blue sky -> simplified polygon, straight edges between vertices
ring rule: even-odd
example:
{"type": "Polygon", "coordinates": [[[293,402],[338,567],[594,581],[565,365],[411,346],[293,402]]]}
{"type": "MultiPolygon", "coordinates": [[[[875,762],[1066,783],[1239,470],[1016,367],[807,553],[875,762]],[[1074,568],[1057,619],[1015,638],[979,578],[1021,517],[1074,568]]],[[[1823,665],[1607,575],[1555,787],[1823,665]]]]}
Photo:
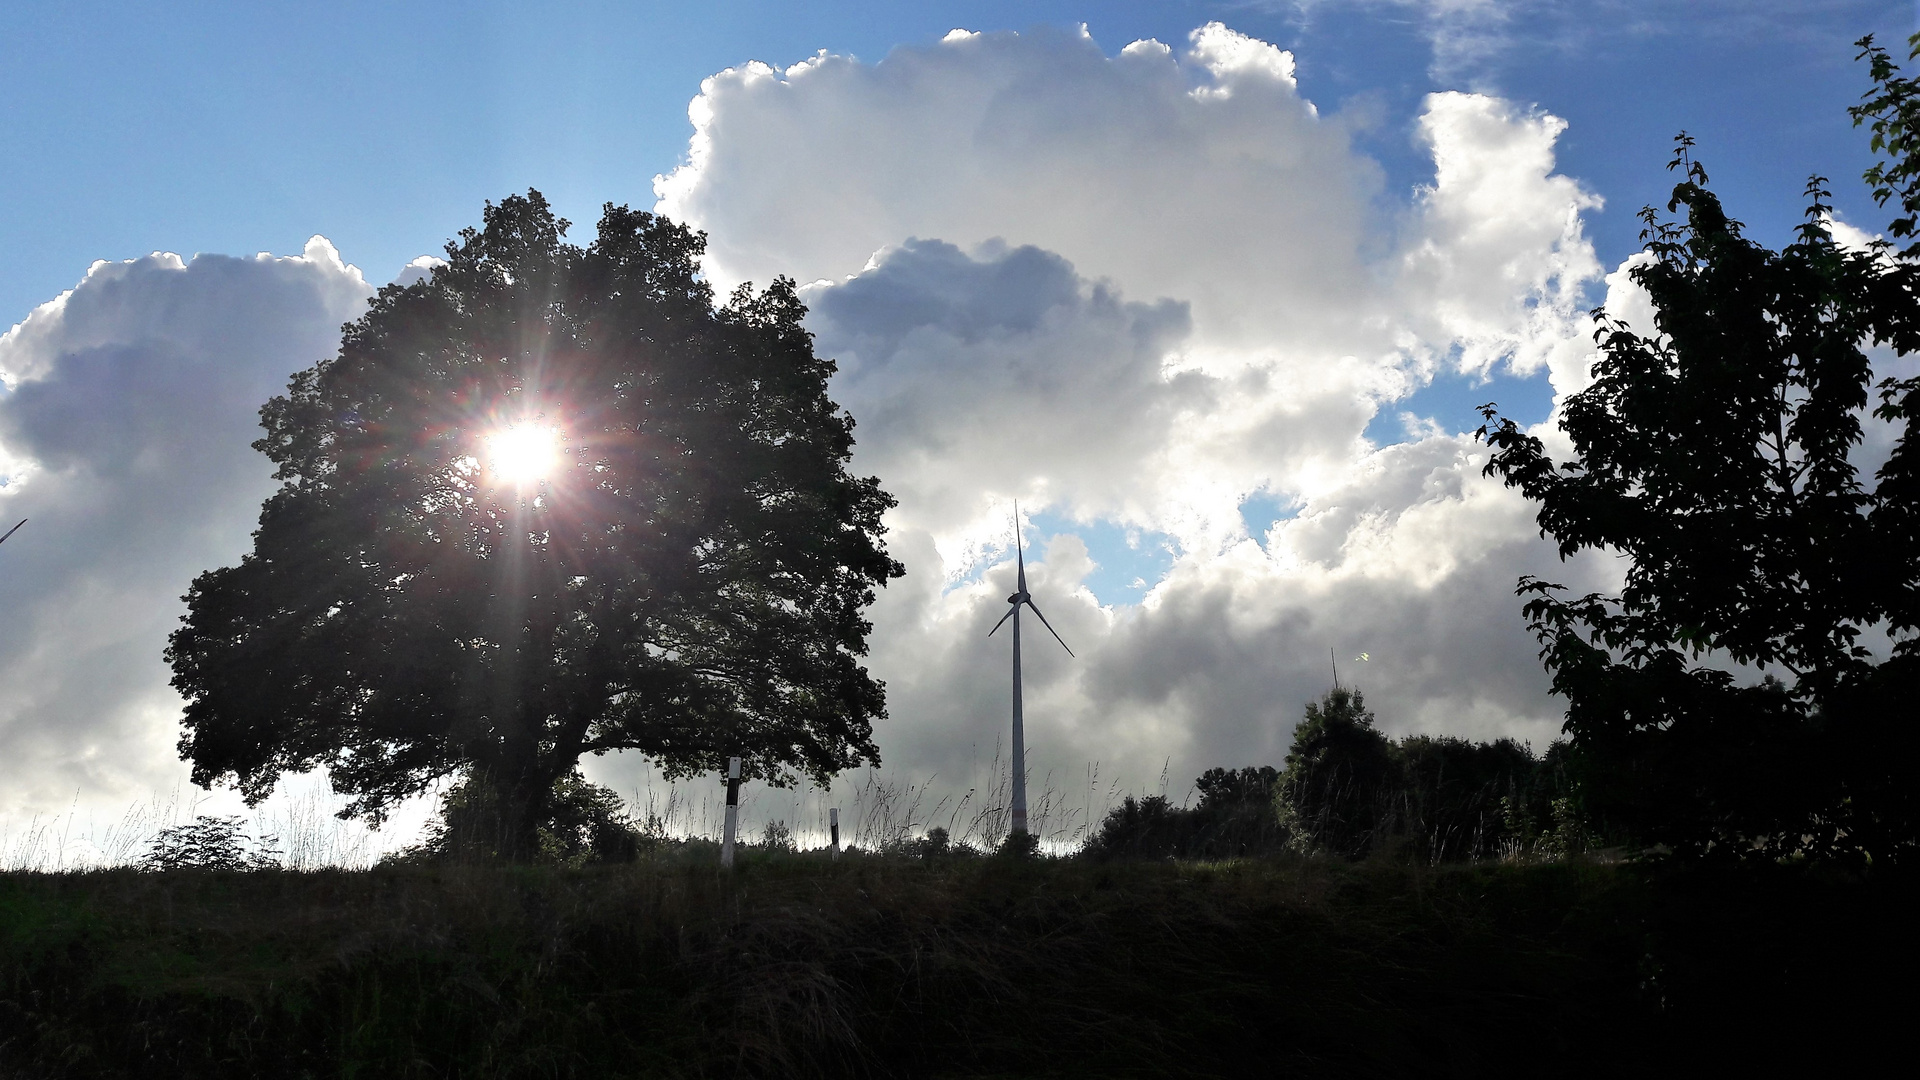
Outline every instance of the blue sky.
{"type": "Polygon", "coordinates": [[[673,167],[687,149],[686,105],[706,75],[753,58],[784,66],[824,49],[876,61],[898,44],[929,44],[953,27],[986,30],[1084,22],[1109,54],[1143,36],[1174,43],[1211,18],[1296,52],[1303,94],[1326,110],[1374,109],[1382,120],[1367,141],[1397,187],[1418,182],[1430,166],[1409,140],[1406,121],[1421,95],[1438,88],[1491,89],[1567,118],[1560,167],[1608,199],[1589,222],[1602,261],[1616,262],[1636,245],[1635,209],[1663,196],[1668,139],[1689,129],[1739,215],[1773,234],[1790,227],[1807,172],[1830,173],[1842,211],[1864,223],[1876,220],[1851,184],[1868,159],[1842,112],[1863,86],[1849,42],[1869,30],[1894,44],[1915,27],[1911,2],[1729,0],[1686,4],[1520,4],[1497,32],[1505,42],[1451,71],[1433,71],[1432,29],[1417,5],[1378,3],[941,3],[829,3],[262,3],[18,5],[0,42],[0,253],[0,317],[11,321],[78,280],[91,260],[174,252],[293,251],[318,231],[373,277],[384,277],[473,221],[481,201],[536,185],[574,219],[590,223],[602,201],[651,203],[650,178],[673,167]]]}

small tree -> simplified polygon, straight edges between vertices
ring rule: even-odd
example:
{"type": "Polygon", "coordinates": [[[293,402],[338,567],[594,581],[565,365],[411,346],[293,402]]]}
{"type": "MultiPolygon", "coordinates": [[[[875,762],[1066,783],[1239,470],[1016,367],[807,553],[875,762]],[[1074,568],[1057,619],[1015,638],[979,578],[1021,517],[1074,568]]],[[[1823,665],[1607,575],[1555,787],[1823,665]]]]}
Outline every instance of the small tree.
{"type": "Polygon", "coordinates": [[[346,328],[339,356],[302,373],[261,412],[267,436],[255,445],[276,463],[280,489],[265,505],[251,555],[195,580],[167,656],[187,705],[180,748],[199,784],[234,781],[251,802],[264,797],[282,772],[327,766],[336,789],[354,796],[344,813],[374,818],[442,776],[462,775],[465,799],[493,806],[504,858],[532,857],[582,755],[634,749],[676,777],[744,756],[748,776],[783,783],[877,760],[870,725],[884,714],[882,688],[861,666],[874,590],[902,571],[882,549],[880,515],[892,502],[874,480],[848,476],[852,422],[826,394],[833,362],[815,357],[792,282],[783,278],[757,294],[744,285],[718,308],[697,269],[704,238],[661,218],[608,205],[592,246],[576,247],[537,191],[486,208],[483,228],[466,230],[426,281],[382,290],[364,317],[346,328]]]}
{"type": "MultiPolygon", "coordinates": [[[[1667,208],[1679,222],[1645,210],[1645,260],[1630,271],[1656,309],[1654,326],[1634,328],[1600,310],[1593,385],[1566,402],[1561,424],[1575,452],[1568,462],[1550,460],[1542,443],[1487,406],[1481,435],[1495,450],[1486,468],[1540,504],[1539,525],[1565,556],[1593,548],[1627,559],[1624,591],[1569,598],[1562,587],[1530,576],[1518,587],[1556,693],[1568,699],[1567,723],[1589,806],[1643,838],[1692,852],[1805,853],[1891,860],[1910,855],[1916,840],[1914,727],[1906,718],[1920,678],[1920,458],[1906,436],[1920,405],[1920,379],[1883,380],[1874,408],[1867,346],[1876,341],[1900,354],[1920,349],[1920,254],[1879,243],[1861,252],[1835,244],[1825,183],[1816,176],[1796,242],[1776,253],[1750,240],[1725,212],[1683,134],[1672,165],[1681,175],[1667,208]],[[1891,455],[1867,482],[1854,460],[1867,411],[1890,426],[1891,455]],[[1871,628],[1887,636],[1885,654],[1862,643],[1871,628]]],[[[1875,118],[1875,146],[1901,156],[1869,173],[1883,202],[1898,192],[1908,215],[1893,231],[1911,234],[1915,200],[1911,129],[1914,87],[1867,41],[1877,88],[1855,119],[1875,118]]]]}
{"type": "Polygon", "coordinates": [[[1335,686],[1319,702],[1308,702],[1272,797],[1281,822],[1299,842],[1349,857],[1364,853],[1374,840],[1393,778],[1391,744],[1377,728],[1360,690],[1335,686]]]}

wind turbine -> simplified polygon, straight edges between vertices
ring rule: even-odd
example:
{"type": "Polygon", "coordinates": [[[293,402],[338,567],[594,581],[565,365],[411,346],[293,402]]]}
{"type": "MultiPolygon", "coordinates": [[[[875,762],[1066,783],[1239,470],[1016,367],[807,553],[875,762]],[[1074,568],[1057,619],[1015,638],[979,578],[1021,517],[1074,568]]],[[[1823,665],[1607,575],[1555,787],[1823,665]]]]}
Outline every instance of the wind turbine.
{"type": "Polygon", "coordinates": [[[26,523],[27,519],[23,518],[20,522],[7,531],[4,535],[0,535],[0,543],[2,543],[22,526],[26,523]]]}
{"type": "Polygon", "coordinates": [[[1027,828],[1026,775],[1024,753],[1020,630],[1019,608],[1023,604],[1032,609],[1049,631],[1070,655],[1074,655],[1033,602],[1026,583],[1020,527],[1016,502],[1014,520],[1016,529],[1017,591],[1007,598],[1011,608],[988,634],[989,638],[1011,617],[1013,650],[1012,671],[1012,785],[1011,832],[1025,835],[1027,828]]]}

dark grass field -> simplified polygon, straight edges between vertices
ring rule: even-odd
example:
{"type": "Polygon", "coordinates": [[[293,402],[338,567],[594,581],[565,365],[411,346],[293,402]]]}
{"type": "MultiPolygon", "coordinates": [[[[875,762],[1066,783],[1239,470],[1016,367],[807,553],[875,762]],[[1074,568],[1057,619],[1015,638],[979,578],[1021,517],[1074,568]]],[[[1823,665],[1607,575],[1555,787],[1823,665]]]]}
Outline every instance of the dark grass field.
{"type": "Polygon", "coordinates": [[[850,857],[751,853],[731,876],[685,850],[601,869],[402,868],[352,873],[109,872],[0,875],[0,1075],[10,1077],[422,1077],[861,1076],[998,1077],[1718,1075],[1799,1061],[1843,1068],[1905,1038],[1915,1003],[1911,887],[1787,866],[1725,871],[1592,863],[1424,868],[1288,859],[1208,863],[850,857]]]}

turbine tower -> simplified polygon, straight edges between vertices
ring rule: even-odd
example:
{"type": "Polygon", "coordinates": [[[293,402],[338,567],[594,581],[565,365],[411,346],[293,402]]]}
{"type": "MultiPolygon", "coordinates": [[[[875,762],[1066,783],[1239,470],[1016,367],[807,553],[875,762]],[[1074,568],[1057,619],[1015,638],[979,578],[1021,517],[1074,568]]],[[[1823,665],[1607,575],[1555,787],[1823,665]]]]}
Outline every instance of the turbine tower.
{"type": "Polygon", "coordinates": [[[1011,617],[1013,650],[1012,669],[1012,781],[1011,832],[1018,834],[1028,832],[1022,696],[1021,649],[1019,608],[1023,604],[1032,609],[1049,631],[1070,655],[1074,655],[1033,602],[1026,584],[1020,526],[1016,502],[1015,511],[1017,575],[1017,589],[1008,599],[1010,609],[988,634],[989,638],[1011,617]]]}

